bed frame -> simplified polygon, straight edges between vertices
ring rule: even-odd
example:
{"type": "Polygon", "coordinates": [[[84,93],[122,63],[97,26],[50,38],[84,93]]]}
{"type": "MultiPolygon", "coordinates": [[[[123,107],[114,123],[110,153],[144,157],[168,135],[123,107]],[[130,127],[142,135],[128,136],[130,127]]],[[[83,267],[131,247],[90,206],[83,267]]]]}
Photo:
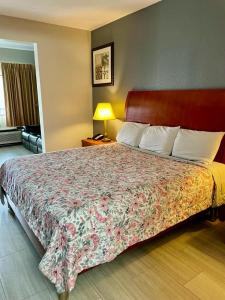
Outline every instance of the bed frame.
{"type": "MultiPolygon", "coordinates": [[[[211,131],[225,131],[225,89],[209,90],[181,90],[159,91],[129,91],[126,102],[126,115],[125,120],[132,122],[149,123],[152,125],[179,126],[189,129],[211,131]]],[[[16,216],[39,254],[43,257],[45,250],[30,228],[18,209],[10,198],[5,194],[8,204],[10,213],[16,216]]],[[[225,221],[225,205],[218,208],[210,208],[190,218],[207,218],[213,220],[220,219],[221,221],[225,221]]],[[[225,137],[224,137],[215,160],[221,163],[225,163],[225,137]]],[[[67,300],[69,296],[68,292],[59,295],[59,300],[67,300]]],[[[183,222],[170,228],[170,230],[184,223],[183,222]]],[[[169,231],[167,230],[156,236],[161,235],[169,231]]],[[[136,244],[138,245],[143,244],[143,242],[136,244]]]]}

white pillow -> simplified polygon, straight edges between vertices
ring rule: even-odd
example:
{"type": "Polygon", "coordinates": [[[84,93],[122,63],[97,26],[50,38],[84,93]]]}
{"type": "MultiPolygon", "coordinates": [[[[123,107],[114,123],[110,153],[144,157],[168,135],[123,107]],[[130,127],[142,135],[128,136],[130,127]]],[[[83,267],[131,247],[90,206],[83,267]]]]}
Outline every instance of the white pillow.
{"type": "Polygon", "coordinates": [[[210,163],[214,160],[219,148],[222,139],[224,135],[224,132],[213,132],[197,131],[184,129],[180,129],[175,141],[172,153],[172,155],[177,157],[195,161],[199,161],[205,163],[210,163]]]}
{"type": "Polygon", "coordinates": [[[176,127],[156,126],[150,126],[144,130],[144,132],[142,136],[141,141],[139,145],[140,148],[149,150],[162,154],[166,155],[170,155],[171,154],[175,139],[178,133],[180,127],[176,127]]]}
{"type": "Polygon", "coordinates": [[[118,133],[116,138],[117,142],[123,143],[136,147],[138,147],[139,144],[144,130],[147,127],[149,127],[149,124],[136,123],[132,122],[126,122],[123,126],[118,133]]]}

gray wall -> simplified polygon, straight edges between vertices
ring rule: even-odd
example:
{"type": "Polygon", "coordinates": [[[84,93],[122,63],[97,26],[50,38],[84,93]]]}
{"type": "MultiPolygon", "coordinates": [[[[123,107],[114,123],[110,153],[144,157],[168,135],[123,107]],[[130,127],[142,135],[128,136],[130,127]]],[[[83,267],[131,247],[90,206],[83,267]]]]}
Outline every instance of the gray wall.
{"type": "Polygon", "coordinates": [[[0,62],[6,62],[21,63],[34,64],[34,52],[30,51],[20,50],[14,49],[0,48],[0,62]]]}
{"type": "MultiPolygon", "coordinates": [[[[210,88],[225,87],[225,0],[165,0],[98,29],[92,32],[92,48],[109,42],[114,41],[115,45],[115,85],[112,87],[98,87],[93,89],[93,107],[95,108],[97,102],[102,101],[112,101],[117,118],[123,118],[125,99],[128,91],[134,89],[168,89],[201,88],[210,88]]],[[[110,130],[112,137],[116,134],[116,128],[115,121],[110,123],[110,130]]],[[[100,123],[95,122],[95,132],[100,130],[100,123]]]]}

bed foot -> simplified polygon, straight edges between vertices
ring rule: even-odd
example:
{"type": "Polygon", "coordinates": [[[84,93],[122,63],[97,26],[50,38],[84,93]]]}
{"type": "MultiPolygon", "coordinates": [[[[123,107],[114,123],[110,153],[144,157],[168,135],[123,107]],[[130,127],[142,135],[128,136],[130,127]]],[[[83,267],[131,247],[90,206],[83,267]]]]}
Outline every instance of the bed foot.
{"type": "Polygon", "coordinates": [[[8,202],[8,210],[9,214],[13,217],[15,217],[15,214],[13,210],[9,204],[8,202]]]}
{"type": "Polygon", "coordinates": [[[58,294],[58,300],[68,300],[69,298],[69,292],[63,292],[65,293],[58,294]]]}
{"type": "Polygon", "coordinates": [[[222,206],[215,208],[211,208],[209,214],[209,219],[211,222],[215,222],[218,218],[221,221],[225,221],[225,205],[222,205],[222,206]]]}
{"type": "Polygon", "coordinates": [[[218,208],[218,217],[220,221],[225,221],[225,205],[222,205],[222,206],[218,208]]]}

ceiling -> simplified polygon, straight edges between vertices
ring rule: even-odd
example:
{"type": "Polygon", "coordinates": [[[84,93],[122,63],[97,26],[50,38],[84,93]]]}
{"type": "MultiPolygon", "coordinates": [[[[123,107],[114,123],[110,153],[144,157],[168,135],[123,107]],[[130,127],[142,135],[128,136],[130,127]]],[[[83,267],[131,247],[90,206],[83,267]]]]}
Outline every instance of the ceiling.
{"type": "Polygon", "coordinates": [[[0,0],[0,11],[2,15],[10,16],[43,22],[53,24],[89,30],[95,29],[120,18],[136,11],[160,1],[162,0],[38,0],[0,0]]]}

